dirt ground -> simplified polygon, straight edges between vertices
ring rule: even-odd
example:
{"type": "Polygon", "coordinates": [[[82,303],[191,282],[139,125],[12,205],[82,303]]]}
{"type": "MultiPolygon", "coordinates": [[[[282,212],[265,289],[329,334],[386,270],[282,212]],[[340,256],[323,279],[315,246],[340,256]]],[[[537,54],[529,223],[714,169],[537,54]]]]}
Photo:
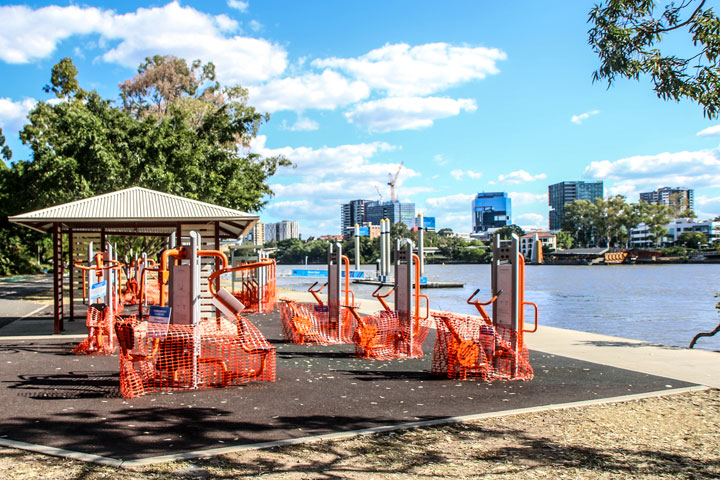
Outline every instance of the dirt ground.
{"type": "Polygon", "coordinates": [[[720,390],[708,390],[633,401],[502,417],[464,423],[356,437],[344,440],[229,454],[198,460],[168,463],[129,470],[112,468],[13,450],[0,448],[0,479],[158,479],[203,478],[323,479],[346,478],[378,479],[411,478],[427,479],[454,478],[529,479],[551,478],[596,479],[720,478],[720,390]]]}

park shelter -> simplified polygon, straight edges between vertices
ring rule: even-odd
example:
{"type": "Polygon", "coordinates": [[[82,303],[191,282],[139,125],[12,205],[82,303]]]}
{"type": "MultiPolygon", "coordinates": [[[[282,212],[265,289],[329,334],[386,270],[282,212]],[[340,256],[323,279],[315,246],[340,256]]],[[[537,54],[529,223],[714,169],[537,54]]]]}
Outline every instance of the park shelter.
{"type": "MultiPolygon", "coordinates": [[[[145,236],[168,237],[174,232],[179,239],[193,230],[202,235],[202,249],[220,249],[220,238],[236,239],[247,235],[258,220],[258,216],[240,211],[140,187],[133,187],[122,190],[10,217],[9,221],[42,232],[52,234],[53,253],[54,333],[59,334],[64,330],[65,314],[63,292],[65,269],[63,258],[63,247],[66,240],[70,256],[67,266],[69,273],[69,319],[74,321],[74,302],[81,290],[83,273],[72,266],[76,260],[88,261],[88,246],[91,241],[105,251],[107,236],[145,236]]],[[[215,260],[205,258],[200,281],[206,283],[215,260]]],[[[206,310],[212,309],[209,299],[201,299],[201,309],[206,310]]]]}

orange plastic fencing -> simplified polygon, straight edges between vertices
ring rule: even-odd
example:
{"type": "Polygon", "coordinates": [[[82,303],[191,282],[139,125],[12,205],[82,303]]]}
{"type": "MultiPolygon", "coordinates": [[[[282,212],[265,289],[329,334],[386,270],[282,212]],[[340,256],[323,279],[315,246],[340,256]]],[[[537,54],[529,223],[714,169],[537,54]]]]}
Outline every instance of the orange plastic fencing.
{"type": "Polygon", "coordinates": [[[242,384],[252,381],[276,381],[276,358],[275,349],[249,320],[238,315],[236,319],[205,319],[194,325],[161,325],[138,320],[134,315],[117,323],[116,328],[120,350],[120,385],[122,396],[129,398],[155,392],[189,390],[242,384]]]}
{"type": "Polygon", "coordinates": [[[461,316],[449,313],[433,314],[437,328],[437,338],[434,349],[431,373],[455,379],[478,379],[486,381],[501,380],[532,380],[534,373],[529,361],[528,349],[522,344],[522,339],[515,330],[500,326],[494,326],[479,317],[469,316],[461,316]],[[518,353],[511,346],[520,341],[518,353]]]}
{"type": "Polygon", "coordinates": [[[73,350],[73,354],[96,355],[111,355],[115,350],[117,346],[114,331],[114,316],[109,315],[109,311],[103,304],[93,304],[88,307],[86,320],[86,324],[88,328],[88,336],[79,343],[73,350]]]}
{"type": "Polygon", "coordinates": [[[429,319],[420,318],[416,320],[414,329],[411,333],[411,323],[409,319],[402,319],[396,311],[382,311],[371,316],[363,317],[353,337],[356,347],[356,355],[362,358],[370,358],[378,360],[385,360],[401,358],[419,358],[423,356],[422,345],[426,338],[430,329],[431,323],[429,319]]]}
{"type": "Polygon", "coordinates": [[[245,307],[245,312],[250,313],[267,313],[274,310],[278,302],[276,282],[276,266],[273,260],[271,265],[262,267],[236,271],[236,282],[239,281],[241,289],[231,292],[245,307]],[[259,274],[259,268],[264,268],[266,271],[267,284],[261,286],[258,280],[259,274]]]}
{"type": "Polygon", "coordinates": [[[330,321],[329,314],[329,306],[323,305],[298,303],[290,300],[282,300],[280,304],[281,322],[283,337],[286,341],[302,345],[317,344],[315,345],[346,344],[353,343],[353,335],[357,327],[357,322],[348,309],[341,309],[342,321],[342,328],[338,327],[338,321],[330,321]]]}

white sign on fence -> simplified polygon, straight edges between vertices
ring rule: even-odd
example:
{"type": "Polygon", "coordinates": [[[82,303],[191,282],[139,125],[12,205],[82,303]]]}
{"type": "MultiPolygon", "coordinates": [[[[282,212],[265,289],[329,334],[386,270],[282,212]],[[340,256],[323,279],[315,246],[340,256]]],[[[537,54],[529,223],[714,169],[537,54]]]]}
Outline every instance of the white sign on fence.
{"type": "Polygon", "coordinates": [[[148,335],[153,338],[163,338],[167,335],[168,327],[170,322],[172,307],[149,306],[148,327],[148,335]]]}
{"type": "Polygon", "coordinates": [[[90,294],[90,299],[93,300],[97,298],[104,297],[106,293],[106,281],[102,281],[91,285],[90,294]]]}

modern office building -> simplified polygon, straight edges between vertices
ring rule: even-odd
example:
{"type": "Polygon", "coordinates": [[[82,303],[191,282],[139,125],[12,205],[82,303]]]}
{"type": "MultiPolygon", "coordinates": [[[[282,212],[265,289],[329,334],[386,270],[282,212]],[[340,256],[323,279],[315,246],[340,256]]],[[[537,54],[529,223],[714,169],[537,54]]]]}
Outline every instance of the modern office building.
{"type": "Polygon", "coordinates": [[[652,204],[664,204],[674,208],[678,211],[690,210],[694,210],[694,189],[685,188],[679,187],[675,188],[667,187],[663,187],[651,192],[644,192],[639,194],[639,200],[652,204]]]}
{"type": "Polygon", "coordinates": [[[258,245],[260,246],[264,244],[265,240],[265,224],[261,222],[257,222],[253,228],[250,235],[250,239],[254,245],[258,245]]]}
{"type": "Polygon", "coordinates": [[[415,226],[415,203],[387,202],[382,203],[375,201],[370,201],[365,204],[365,216],[364,221],[379,226],[382,219],[389,219],[391,224],[402,222],[406,224],[410,230],[415,226]]]}
{"type": "Polygon", "coordinates": [[[372,201],[363,199],[350,201],[349,203],[341,205],[341,231],[344,235],[348,227],[353,227],[356,225],[362,225],[365,221],[365,206],[372,201]]]}
{"type": "Polygon", "coordinates": [[[602,181],[593,182],[575,181],[565,181],[548,186],[548,199],[551,209],[549,213],[549,227],[551,231],[556,231],[562,229],[562,222],[564,214],[564,206],[576,200],[593,200],[597,198],[603,198],[604,192],[602,181]]]}
{"type": "Polygon", "coordinates": [[[511,200],[505,192],[483,192],[476,195],[472,202],[473,233],[485,232],[493,228],[499,228],[511,224],[511,200]]]}
{"type": "Polygon", "coordinates": [[[265,224],[265,233],[264,231],[265,242],[277,242],[288,239],[295,238],[300,238],[299,231],[299,223],[296,221],[290,221],[284,220],[277,223],[271,223],[265,224]]]}
{"type": "Polygon", "coordinates": [[[677,245],[678,238],[682,233],[689,232],[699,232],[705,234],[710,244],[714,244],[720,240],[720,222],[712,221],[701,221],[691,218],[676,218],[664,226],[666,231],[662,239],[656,242],[647,225],[642,223],[631,229],[630,234],[630,247],[635,248],[668,247],[677,245]]]}

